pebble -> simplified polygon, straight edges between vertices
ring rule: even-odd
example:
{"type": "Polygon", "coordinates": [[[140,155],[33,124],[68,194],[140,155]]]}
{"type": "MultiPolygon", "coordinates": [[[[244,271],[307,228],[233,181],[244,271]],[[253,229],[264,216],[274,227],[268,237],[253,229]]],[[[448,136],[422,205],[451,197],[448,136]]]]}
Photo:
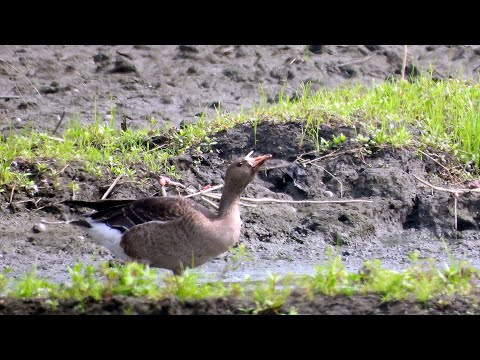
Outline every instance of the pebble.
{"type": "Polygon", "coordinates": [[[329,191],[324,191],[323,194],[324,196],[329,197],[330,197],[330,198],[334,196],[333,192],[329,191]]]}
{"type": "Polygon", "coordinates": [[[38,223],[34,225],[32,229],[33,232],[38,233],[47,231],[47,228],[45,224],[41,223],[38,223]]]}

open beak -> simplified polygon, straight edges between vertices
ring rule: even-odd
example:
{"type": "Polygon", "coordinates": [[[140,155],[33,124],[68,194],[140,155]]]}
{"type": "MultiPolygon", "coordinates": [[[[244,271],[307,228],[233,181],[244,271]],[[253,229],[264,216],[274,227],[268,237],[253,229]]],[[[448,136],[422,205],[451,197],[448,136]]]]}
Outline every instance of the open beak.
{"type": "Polygon", "coordinates": [[[266,154],[268,155],[264,155],[253,158],[251,158],[250,163],[253,169],[253,170],[257,171],[264,162],[265,162],[273,156],[270,154],[266,154]]]}

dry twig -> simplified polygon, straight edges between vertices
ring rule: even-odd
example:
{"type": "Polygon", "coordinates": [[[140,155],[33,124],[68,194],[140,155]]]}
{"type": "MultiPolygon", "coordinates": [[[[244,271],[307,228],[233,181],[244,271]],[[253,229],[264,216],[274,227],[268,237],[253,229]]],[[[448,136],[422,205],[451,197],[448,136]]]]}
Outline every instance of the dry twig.
{"type": "Polygon", "coordinates": [[[480,193],[480,188],[468,189],[461,188],[459,189],[452,189],[440,187],[433,185],[426,181],[422,179],[421,179],[415,175],[413,175],[416,179],[433,190],[434,189],[439,191],[453,193],[454,195],[454,228],[457,232],[458,228],[458,199],[460,195],[465,193],[472,192],[480,193]]]}
{"type": "Polygon", "coordinates": [[[340,187],[340,198],[344,197],[343,196],[343,185],[341,181],[333,174],[327,170],[323,167],[317,164],[311,163],[311,165],[315,166],[320,168],[327,173],[334,179],[339,183],[340,187]]]}
{"type": "Polygon", "coordinates": [[[0,61],[1,61],[12,68],[24,77],[30,84],[33,87],[40,97],[41,97],[41,95],[37,88],[36,88],[30,80],[15,67],[6,61],[2,59],[0,59],[0,61]]]}
{"type": "Polygon", "coordinates": [[[59,127],[63,121],[64,118],[66,114],[66,111],[63,111],[63,112],[52,134],[53,135],[55,135],[59,127]]]}
{"type": "Polygon", "coordinates": [[[373,200],[362,200],[358,199],[350,200],[325,200],[320,201],[314,200],[287,200],[268,198],[261,198],[257,199],[244,197],[241,197],[241,200],[257,203],[280,203],[301,204],[305,204],[309,203],[314,204],[319,204],[342,203],[373,203],[373,200]]]}
{"type": "Polygon", "coordinates": [[[221,184],[223,185],[217,185],[205,190],[202,190],[198,192],[184,196],[187,198],[199,195],[203,195],[203,194],[211,192],[218,189],[222,188],[225,185],[221,184]]]}
{"type": "Polygon", "coordinates": [[[426,156],[431,160],[448,172],[451,177],[452,175],[449,169],[443,165],[438,161],[432,157],[428,154],[420,150],[418,150],[420,153],[426,156]]]}
{"type": "Polygon", "coordinates": [[[10,197],[9,204],[12,205],[13,195],[14,195],[15,185],[13,185],[10,197]]]}
{"type": "Polygon", "coordinates": [[[401,73],[402,80],[405,80],[405,72],[407,60],[408,50],[408,46],[406,45],[404,45],[404,52],[402,68],[401,73]]]}
{"type": "Polygon", "coordinates": [[[340,64],[336,65],[339,67],[343,67],[348,65],[359,64],[357,63],[362,63],[368,60],[374,56],[375,56],[378,51],[379,50],[375,51],[370,55],[364,58],[357,60],[345,63],[340,64]]]}
{"type": "Polygon", "coordinates": [[[436,186],[431,184],[425,180],[422,179],[413,174],[414,177],[419,181],[425,185],[433,189],[440,191],[447,192],[455,194],[461,194],[469,192],[473,192],[480,193],[480,188],[470,189],[463,188],[457,189],[452,189],[436,186]]]}
{"type": "Polygon", "coordinates": [[[106,199],[107,197],[113,189],[118,182],[122,176],[123,175],[119,175],[110,186],[104,194],[101,199],[106,199]]]}

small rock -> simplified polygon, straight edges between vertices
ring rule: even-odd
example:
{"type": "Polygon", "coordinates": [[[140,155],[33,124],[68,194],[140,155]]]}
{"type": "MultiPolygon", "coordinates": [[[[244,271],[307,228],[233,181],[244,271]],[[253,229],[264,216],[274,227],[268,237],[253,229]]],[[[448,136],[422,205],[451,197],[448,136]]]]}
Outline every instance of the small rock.
{"type": "Polygon", "coordinates": [[[45,224],[41,223],[38,223],[33,226],[32,231],[35,233],[46,232],[47,230],[47,228],[45,224]]]}
{"type": "Polygon", "coordinates": [[[23,120],[21,118],[17,117],[15,117],[14,120],[19,123],[21,123],[23,120]]]}
{"type": "Polygon", "coordinates": [[[106,116],[105,114],[105,120],[108,121],[112,120],[112,118],[113,118],[111,114],[107,114],[106,116]]]}
{"type": "Polygon", "coordinates": [[[329,191],[324,191],[323,194],[324,196],[329,197],[330,197],[330,198],[334,196],[333,192],[329,191]]]}

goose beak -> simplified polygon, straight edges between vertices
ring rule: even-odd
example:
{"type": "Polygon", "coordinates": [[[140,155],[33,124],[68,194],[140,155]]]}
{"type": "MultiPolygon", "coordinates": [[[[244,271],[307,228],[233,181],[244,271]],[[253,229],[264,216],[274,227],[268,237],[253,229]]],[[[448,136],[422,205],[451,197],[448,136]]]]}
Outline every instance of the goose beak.
{"type": "Polygon", "coordinates": [[[272,157],[271,153],[270,154],[264,155],[253,158],[250,159],[250,163],[253,169],[253,170],[257,171],[263,163],[272,157]]]}

